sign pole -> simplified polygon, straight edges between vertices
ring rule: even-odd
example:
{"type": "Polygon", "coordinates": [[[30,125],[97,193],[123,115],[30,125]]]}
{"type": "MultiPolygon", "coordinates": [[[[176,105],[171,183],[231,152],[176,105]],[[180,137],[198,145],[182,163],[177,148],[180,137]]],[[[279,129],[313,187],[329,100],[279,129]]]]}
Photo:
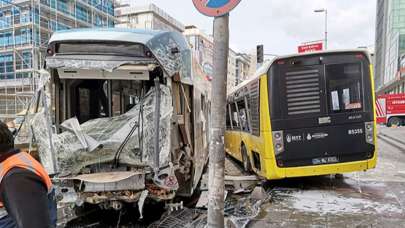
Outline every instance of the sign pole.
{"type": "Polygon", "coordinates": [[[226,99],[228,58],[229,48],[229,14],[215,17],[213,26],[214,44],[214,75],[212,83],[211,120],[211,136],[209,152],[209,176],[208,189],[209,193],[208,214],[208,219],[207,223],[209,228],[219,228],[224,227],[224,170],[225,162],[224,139],[226,116],[226,99]]]}
{"type": "Polygon", "coordinates": [[[209,149],[209,173],[208,188],[209,194],[207,228],[224,228],[224,193],[225,189],[224,182],[225,157],[224,144],[224,140],[226,117],[227,73],[228,69],[229,39],[229,12],[237,6],[241,0],[192,0],[194,5],[199,12],[210,17],[214,17],[213,29],[214,43],[214,57],[213,55],[214,71],[211,92],[211,135],[209,149]]]}

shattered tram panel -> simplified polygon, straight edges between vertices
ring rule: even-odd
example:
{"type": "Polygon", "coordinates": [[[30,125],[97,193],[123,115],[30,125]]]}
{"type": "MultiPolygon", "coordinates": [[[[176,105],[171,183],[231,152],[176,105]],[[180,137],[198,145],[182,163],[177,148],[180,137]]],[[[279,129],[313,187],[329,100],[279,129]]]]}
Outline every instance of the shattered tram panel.
{"type": "Polygon", "coordinates": [[[143,173],[131,172],[106,172],[108,173],[85,174],[73,177],[72,179],[82,181],[83,186],[84,184],[83,192],[94,192],[111,191],[134,190],[141,190],[145,188],[144,180],[145,176],[143,173]]]}
{"type": "MultiPolygon", "coordinates": [[[[131,130],[134,125],[140,126],[142,123],[138,123],[140,103],[126,113],[120,116],[108,118],[93,119],[84,123],[80,126],[80,131],[97,141],[102,147],[93,151],[88,151],[81,143],[77,135],[69,131],[52,135],[57,153],[57,158],[60,176],[64,176],[78,174],[85,167],[94,164],[109,162],[113,160],[117,149],[131,130]]],[[[153,147],[154,137],[153,119],[155,90],[151,89],[145,96],[143,104],[143,131],[141,129],[141,134],[143,134],[144,142],[142,150],[143,154],[136,153],[139,149],[139,140],[138,131],[135,132],[124,147],[120,157],[120,162],[131,165],[144,166],[149,166],[153,167],[153,159],[154,149],[153,147]]],[[[173,110],[170,90],[167,86],[161,85],[161,109],[162,111],[160,119],[161,124],[160,131],[160,166],[168,165],[170,148],[170,122],[173,110]]],[[[41,112],[34,117],[32,123],[36,126],[33,130],[37,140],[41,157],[48,157],[49,152],[49,137],[46,130],[45,113],[41,112]]],[[[44,163],[46,169],[52,165],[44,163]]],[[[49,159],[44,160],[49,162],[49,159]]]]}

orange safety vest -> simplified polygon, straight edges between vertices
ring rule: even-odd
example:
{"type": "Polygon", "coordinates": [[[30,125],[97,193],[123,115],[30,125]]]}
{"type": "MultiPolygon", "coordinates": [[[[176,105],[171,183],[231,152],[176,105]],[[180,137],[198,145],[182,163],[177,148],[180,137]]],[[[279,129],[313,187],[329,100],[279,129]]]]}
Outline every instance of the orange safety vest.
{"type": "MultiPolygon", "coordinates": [[[[52,189],[52,183],[50,178],[46,171],[40,163],[27,153],[25,152],[20,152],[18,153],[13,155],[8,158],[2,162],[0,164],[0,183],[7,173],[13,168],[21,168],[29,170],[33,172],[41,178],[45,184],[48,190],[48,194],[52,189]]],[[[4,207],[2,202],[0,200],[0,208],[4,207]]]]}

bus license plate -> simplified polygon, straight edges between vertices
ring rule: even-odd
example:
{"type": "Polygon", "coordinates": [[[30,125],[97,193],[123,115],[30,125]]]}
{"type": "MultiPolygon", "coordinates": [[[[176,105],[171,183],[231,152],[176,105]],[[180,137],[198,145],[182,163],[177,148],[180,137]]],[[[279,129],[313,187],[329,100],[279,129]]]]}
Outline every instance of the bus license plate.
{"type": "Polygon", "coordinates": [[[336,163],[338,162],[338,158],[335,156],[330,157],[318,158],[312,159],[312,163],[315,165],[325,164],[336,163]]]}

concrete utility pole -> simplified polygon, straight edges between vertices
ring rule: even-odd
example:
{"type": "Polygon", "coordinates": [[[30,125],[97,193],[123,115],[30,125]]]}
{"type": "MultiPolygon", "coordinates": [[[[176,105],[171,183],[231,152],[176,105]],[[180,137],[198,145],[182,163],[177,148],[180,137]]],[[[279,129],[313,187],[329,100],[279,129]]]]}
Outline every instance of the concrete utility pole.
{"type": "Polygon", "coordinates": [[[214,37],[214,76],[212,82],[212,99],[211,103],[212,107],[211,117],[212,125],[209,153],[209,178],[208,189],[209,193],[208,214],[208,219],[207,223],[209,228],[220,228],[224,227],[224,170],[225,162],[224,139],[226,116],[226,101],[228,57],[229,47],[229,14],[225,14],[214,19],[213,31],[214,37]]]}

